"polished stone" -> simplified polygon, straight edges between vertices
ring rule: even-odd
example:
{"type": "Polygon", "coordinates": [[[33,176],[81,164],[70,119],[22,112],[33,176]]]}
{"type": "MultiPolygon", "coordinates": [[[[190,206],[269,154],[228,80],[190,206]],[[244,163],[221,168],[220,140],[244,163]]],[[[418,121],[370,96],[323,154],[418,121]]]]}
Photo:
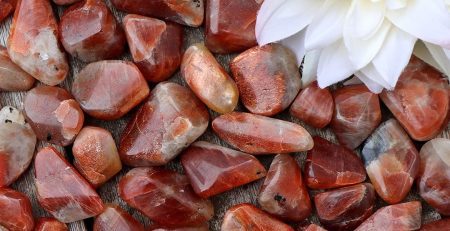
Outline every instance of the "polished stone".
{"type": "Polygon", "coordinates": [[[17,0],[0,0],[0,22],[7,18],[10,14],[14,12],[17,2],[17,0]]]}
{"type": "Polygon", "coordinates": [[[81,1],[82,0],[53,0],[54,3],[58,5],[66,5],[73,4],[73,3],[81,1]]]}
{"type": "MultiPolygon", "coordinates": [[[[30,89],[34,85],[35,79],[24,71],[11,60],[7,52],[6,48],[0,45],[0,91],[25,91],[30,89]]],[[[1,7],[1,0],[0,2],[0,9],[1,7]]]]}
{"type": "Polygon", "coordinates": [[[34,225],[34,221],[32,213],[32,208],[29,200],[27,196],[20,192],[7,188],[0,188],[0,230],[3,230],[2,227],[6,228],[6,231],[29,231],[33,230],[34,225]]]}
{"type": "Polygon", "coordinates": [[[202,225],[190,227],[186,227],[176,228],[165,227],[160,225],[154,225],[149,228],[148,231],[210,231],[208,224],[202,224],[202,225]]]}
{"type": "Polygon", "coordinates": [[[66,224],[59,221],[53,218],[39,218],[36,223],[36,227],[35,225],[34,231],[69,231],[69,230],[66,224]]]}
{"type": "Polygon", "coordinates": [[[328,231],[323,228],[315,224],[310,224],[310,225],[306,227],[307,228],[301,231],[328,231]]]}
{"type": "Polygon", "coordinates": [[[105,210],[99,215],[95,219],[93,227],[93,231],[145,231],[144,226],[129,214],[117,205],[111,205],[106,205],[105,210]]]}
{"type": "Polygon", "coordinates": [[[450,218],[443,218],[443,219],[428,223],[422,226],[423,227],[419,230],[422,231],[437,231],[450,230],[450,218]]]}

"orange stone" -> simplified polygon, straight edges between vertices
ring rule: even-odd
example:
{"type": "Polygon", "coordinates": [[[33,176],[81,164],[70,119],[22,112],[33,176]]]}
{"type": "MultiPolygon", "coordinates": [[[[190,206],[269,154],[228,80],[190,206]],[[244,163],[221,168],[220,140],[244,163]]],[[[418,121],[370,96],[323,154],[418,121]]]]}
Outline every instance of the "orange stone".
{"type": "Polygon", "coordinates": [[[32,231],[34,226],[34,222],[31,205],[29,200],[27,196],[20,192],[11,189],[5,188],[0,188],[0,230],[13,231],[32,231]]]}
{"type": "Polygon", "coordinates": [[[5,91],[24,91],[28,90],[34,85],[35,79],[27,73],[14,63],[13,63],[8,54],[6,48],[0,45],[0,90],[5,91]]]}
{"type": "Polygon", "coordinates": [[[437,231],[450,230],[450,218],[443,218],[443,219],[428,223],[422,226],[423,227],[419,230],[422,231],[437,231]]]}
{"type": "Polygon", "coordinates": [[[143,231],[145,230],[143,225],[117,205],[110,205],[106,206],[104,211],[94,219],[93,231],[110,231],[114,230],[119,231],[143,231]]]}
{"type": "Polygon", "coordinates": [[[34,231],[69,231],[69,230],[66,224],[59,221],[53,218],[39,218],[36,223],[36,227],[35,225],[34,231]]]}
{"type": "Polygon", "coordinates": [[[0,22],[4,20],[9,14],[13,12],[16,6],[17,2],[17,0],[0,0],[0,22]]]}
{"type": "Polygon", "coordinates": [[[315,224],[310,224],[310,225],[306,227],[307,228],[301,231],[328,231],[323,228],[315,224]]]}
{"type": "Polygon", "coordinates": [[[81,1],[82,0],[53,0],[54,3],[58,5],[66,5],[73,4],[73,3],[81,1]]]}
{"type": "Polygon", "coordinates": [[[208,231],[210,230],[208,226],[208,224],[202,224],[202,225],[191,227],[173,228],[166,227],[159,225],[154,225],[152,226],[147,230],[152,231],[208,231]]]}

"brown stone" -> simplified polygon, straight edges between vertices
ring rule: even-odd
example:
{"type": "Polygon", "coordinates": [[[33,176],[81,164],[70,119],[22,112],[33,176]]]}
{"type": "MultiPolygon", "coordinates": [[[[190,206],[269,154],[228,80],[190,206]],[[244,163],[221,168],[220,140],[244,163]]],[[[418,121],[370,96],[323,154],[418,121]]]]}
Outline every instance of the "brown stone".
{"type": "Polygon", "coordinates": [[[315,224],[309,224],[311,225],[307,226],[307,228],[302,231],[328,231],[319,226],[315,224]]]}
{"type": "Polygon", "coordinates": [[[143,225],[117,205],[107,205],[102,213],[96,217],[94,223],[93,227],[93,231],[143,231],[145,230],[143,225]]]}
{"type": "Polygon", "coordinates": [[[450,218],[443,218],[443,219],[428,223],[422,226],[423,227],[419,230],[422,231],[437,231],[450,230],[450,218]]]}
{"type": "Polygon", "coordinates": [[[81,1],[82,0],[53,0],[54,3],[58,5],[66,5],[73,4],[73,3],[81,1]]]}
{"type": "MultiPolygon", "coordinates": [[[[8,54],[6,48],[0,45],[0,90],[5,91],[24,91],[28,90],[34,85],[35,79],[27,73],[14,63],[13,63],[8,54]]],[[[2,3],[0,1],[0,9],[2,3]]]]}
{"type": "Polygon", "coordinates": [[[17,0],[0,0],[0,22],[4,20],[5,19],[9,16],[9,14],[13,12],[16,6],[17,2],[17,0]]]}
{"type": "Polygon", "coordinates": [[[53,218],[39,218],[36,223],[36,227],[35,225],[34,231],[69,231],[69,230],[66,224],[59,221],[53,218]]]}
{"type": "Polygon", "coordinates": [[[21,193],[11,189],[5,188],[0,188],[0,230],[4,230],[4,228],[8,231],[29,231],[33,230],[34,222],[31,205],[29,200],[27,196],[21,193]]]}
{"type": "Polygon", "coordinates": [[[152,231],[208,231],[210,230],[207,223],[197,226],[191,227],[173,228],[166,227],[159,225],[154,225],[152,226],[147,230],[152,231]]]}

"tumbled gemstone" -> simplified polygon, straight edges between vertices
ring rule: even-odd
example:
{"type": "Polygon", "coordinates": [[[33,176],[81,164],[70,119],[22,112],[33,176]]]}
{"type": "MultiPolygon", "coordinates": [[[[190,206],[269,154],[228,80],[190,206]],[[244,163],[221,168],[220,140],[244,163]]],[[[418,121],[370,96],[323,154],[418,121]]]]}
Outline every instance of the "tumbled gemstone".
{"type": "Polygon", "coordinates": [[[367,173],[375,189],[380,197],[387,202],[391,204],[397,203],[403,200],[410,190],[414,180],[418,173],[419,167],[419,154],[414,145],[406,133],[395,119],[391,119],[381,124],[368,139],[362,150],[362,157],[364,161],[367,173]]]}
{"type": "Polygon", "coordinates": [[[293,229],[288,225],[274,218],[268,214],[261,210],[250,204],[240,204],[234,206],[227,210],[222,222],[221,231],[233,231],[237,230],[244,231],[293,231],[293,229]]]}
{"type": "Polygon", "coordinates": [[[159,225],[154,225],[152,226],[147,230],[152,231],[208,231],[210,230],[207,223],[204,224],[196,226],[188,227],[174,228],[166,227],[159,225]]]}
{"type": "Polygon", "coordinates": [[[333,93],[335,104],[334,114],[331,123],[331,128],[335,134],[340,143],[350,149],[354,149],[360,145],[372,132],[379,124],[381,121],[381,111],[378,96],[369,91],[364,85],[351,85],[340,88],[333,93]]]}
{"type": "Polygon", "coordinates": [[[93,117],[106,120],[114,120],[119,118],[126,114],[148,96],[150,90],[144,78],[138,68],[132,62],[117,60],[106,60],[89,64],[77,74],[72,86],[72,92],[74,96],[80,104],[81,108],[87,113],[93,117]]]}
{"type": "Polygon", "coordinates": [[[0,230],[3,230],[2,227],[6,228],[6,231],[29,231],[33,230],[34,222],[31,205],[28,197],[20,192],[11,189],[5,188],[0,188],[0,230]]]}
{"type": "Polygon", "coordinates": [[[44,140],[53,144],[65,146],[71,144],[83,126],[84,120],[84,115],[79,105],[65,89],[57,87],[43,86],[39,86],[29,91],[26,96],[24,102],[24,112],[27,119],[36,135],[39,140],[44,140]]]}
{"type": "Polygon", "coordinates": [[[330,142],[320,137],[314,137],[314,148],[309,151],[308,152],[304,168],[306,183],[309,188],[316,189],[326,189],[339,187],[361,183],[366,179],[366,175],[362,161],[354,152],[342,146],[330,142]]]}
{"type": "Polygon", "coordinates": [[[150,95],[148,101],[142,105],[134,117],[129,122],[121,137],[119,152],[122,161],[128,165],[135,166],[145,166],[164,165],[177,156],[184,148],[188,146],[204,133],[208,125],[209,115],[204,105],[186,88],[175,83],[164,82],[157,85],[150,95]]]}
{"type": "Polygon", "coordinates": [[[80,0],[53,0],[54,3],[58,5],[67,5],[77,2],[82,1],[80,0]]]}
{"type": "Polygon", "coordinates": [[[195,192],[200,196],[206,198],[223,192],[259,179],[266,175],[266,171],[264,167],[254,156],[217,145],[201,141],[193,144],[182,153],[181,162],[195,192]]]}
{"type": "Polygon", "coordinates": [[[196,27],[201,25],[203,23],[204,13],[204,7],[203,0],[183,0],[179,1],[167,0],[150,1],[146,0],[111,0],[112,4],[117,8],[126,12],[149,16],[171,21],[179,23],[184,25],[196,27]]]}
{"type": "Polygon", "coordinates": [[[230,67],[238,87],[242,103],[251,113],[269,116],[275,115],[284,110],[291,104],[300,90],[301,82],[295,55],[287,48],[278,44],[271,44],[261,47],[257,46],[242,53],[238,56],[230,63],[230,67]]]}
{"type": "Polygon", "coordinates": [[[188,48],[184,54],[181,69],[181,73],[189,86],[199,99],[203,101],[210,109],[222,114],[232,112],[237,105],[239,97],[239,92],[236,84],[214,57],[208,49],[202,43],[197,43],[188,48]]]}
{"type": "Polygon", "coordinates": [[[421,225],[421,212],[422,208],[420,202],[415,201],[387,206],[382,208],[377,211],[370,217],[361,224],[355,231],[376,231],[383,230],[387,231],[410,230],[418,230],[421,225]]]}
{"type": "Polygon", "coordinates": [[[319,226],[315,224],[310,224],[310,225],[306,227],[307,228],[302,231],[328,231],[319,226]]]}
{"type": "Polygon", "coordinates": [[[130,171],[120,180],[118,189],[120,197],[132,207],[138,210],[151,219],[159,224],[175,227],[198,225],[202,224],[211,219],[214,213],[212,204],[209,200],[198,197],[192,189],[186,176],[177,173],[173,171],[155,167],[146,168],[142,167],[140,168],[135,168],[130,171]]]}
{"type": "Polygon", "coordinates": [[[61,18],[59,26],[60,36],[61,42],[67,52],[73,56],[85,62],[92,62],[107,59],[115,58],[121,55],[124,50],[126,41],[124,32],[103,0],[88,0],[74,5],[65,10],[61,18]]]}
{"type": "Polygon", "coordinates": [[[308,131],[301,126],[293,123],[276,119],[263,116],[240,112],[234,112],[218,116],[212,123],[212,127],[215,133],[222,139],[228,143],[244,152],[255,154],[262,154],[285,153],[297,152],[309,150],[314,146],[313,141],[308,131]]]}
{"type": "Polygon", "coordinates": [[[36,155],[34,163],[35,171],[35,184],[38,202],[43,208],[61,222],[68,223],[84,219],[95,216],[102,212],[104,208],[101,198],[90,185],[64,158],[57,150],[52,147],[47,147],[40,150],[36,155]]]}
{"type": "Polygon", "coordinates": [[[445,218],[443,219],[428,223],[422,226],[423,227],[419,230],[422,231],[437,231],[450,230],[450,218],[445,218]]]}
{"type": "Polygon", "coordinates": [[[10,31],[7,46],[11,60],[32,76],[45,84],[53,86],[62,82],[66,77],[69,70],[69,66],[64,53],[60,48],[58,41],[58,27],[50,2],[47,0],[21,0],[18,3],[10,31]]]}
{"type": "Polygon", "coordinates": [[[436,138],[426,143],[420,151],[420,163],[418,184],[420,196],[432,206],[440,213],[445,216],[450,216],[450,139],[436,138]]]}
{"type": "MultiPolygon", "coordinates": [[[[35,79],[27,73],[14,63],[13,63],[8,54],[6,48],[0,45],[0,90],[5,91],[24,91],[28,90],[34,85],[35,79]]],[[[2,4],[0,0],[0,9],[2,4]]]]}
{"type": "Polygon", "coordinates": [[[284,220],[296,221],[300,221],[308,217],[311,212],[311,204],[309,195],[305,185],[302,180],[301,170],[295,159],[288,154],[278,154],[273,160],[259,194],[258,201],[262,209],[284,220]]]}
{"type": "Polygon", "coordinates": [[[397,83],[395,90],[391,91],[384,91],[380,96],[384,103],[394,115],[407,132],[414,140],[425,141],[433,138],[443,130],[447,126],[449,117],[448,113],[449,109],[449,88],[447,79],[443,78],[441,73],[422,61],[416,58],[412,58],[410,62],[400,77],[397,83]]]}
{"type": "Polygon", "coordinates": [[[144,226],[140,223],[134,218],[117,205],[107,205],[102,213],[96,217],[94,223],[93,227],[93,231],[144,231],[144,226]]]}
{"type": "Polygon", "coordinates": [[[53,218],[39,218],[34,229],[34,231],[67,231],[69,230],[66,224],[59,221],[53,218]]]}
{"type": "Polygon", "coordinates": [[[4,20],[9,14],[13,12],[16,6],[17,2],[17,0],[0,0],[0,22],[4,20]]]}
{"type": "Polygon", "coordinates": [[[94,187],[98,187],[110,179],[121,170],[122,166],[115,142],[110,132],[102,128],[89,126],[83,128],[80,132],[75,141],[72,148],[72,152],[74,157],[74,166],[94,187]]]}
{"type": "Polygon", "coordinates": [[[183,28],[175,23],[166,22],[157,19],[136,15],[126,15],[123,20],[126,35],[132,56],[135,63],[139,68],[147,80],[153,82],[160,82],[169,78],[180,66],[182,56],[183,34],[183,28]]]}

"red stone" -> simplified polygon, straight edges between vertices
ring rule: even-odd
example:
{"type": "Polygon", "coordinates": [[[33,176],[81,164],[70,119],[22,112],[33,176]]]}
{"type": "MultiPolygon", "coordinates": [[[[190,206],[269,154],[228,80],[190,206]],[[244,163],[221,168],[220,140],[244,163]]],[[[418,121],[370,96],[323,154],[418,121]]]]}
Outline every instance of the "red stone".
{"type": "Polygon", "coordinates": [[[419,165],[419,154],[414,145],[406,133],[395,119],[390,119],[382,124],[368,139],[362,150],[362,157],[364,161],[367,173],[375,189],[380,197],[387,202],[391,204],[395,204],[403,200],[410,190],[414,180],[418,173],[419,165]]]}
{"type": "Polygon", "coordinates": [[[394,91],[384,91],[380,96],[384,103],[394,115],[412,138],[415,140],[423,141],[432,139],[443,130],[447,126],[449,117],[448,112],[450,107],[449,96],[449,87],[447,79],[443,78],[441,73],[422,61],[413,57],[408,65],[401,75],[394,91]]]}
{"type": "Polygon", "coordinates": [[[339,187],[361,183],[366,179],[366,175],[362,161],[354,152],[342,146],[330,142],[320,137],[314,137],[314,148],[308,152],[304,168],[306,184],[309,188],[316,189],[326,189],[339,187]]]}
{"type": "Polygon", "coordinates": [[[122,231],[143,231],[145,230],[143,225],[117,205],[107,205],[102,213],[96,217],[94,223],[93,227],[93,231],[109,231],[113,230],[122,231]]]}
{"type": "Polygon", "coordinates": [[[132,62],[117,60],[106,60],[89,64],[77,74],[72,86],[72,92],[74,96],[80,104],[81,108],[87,113],[93,117],[105,120],[114,120],[119,118],[129,112],[132,108],[136,106],[148,96],[150,90],[143,76],[137,67],[132,62]]]}
{"type": "Polygon", "coordinates": [[[39,205],[61,222],[68,223],[84,219],[98,215],[103,211],[104,206],[100,197],[90,185],[64,158],[57,150],[52,147],[47,147],[40,150],[36,155],[34,163],[35,171],[35,184],[37,197],[39,205]]]}
{"type": "Polygon", "coordinates": [[[27,119],[36,135],[39,140],[44,140],[53,144],[65,146],[71,144],[83,126],[84,120],[84,115],[79,105],[65,89],[57,87],[39,86],[29,91],[26,96],[24,102],[24,112],[27,119]]]}
{"type": "Polygon", "coordinates": [[[328,231],[319,226],[315,224],[310,224],[307,228],[302,231],[328,231]]]}
{"type": "Polygon", "coordinates": [[[4,20],[9,14],[13,12],[16,6],[17,2],[17,0],[0,0],[0,22],[4,20]]]}
{"type": "Polygon", "coordinates": [[[171,228],[158,225],[154,225],[149,228],[148,230],[151,231],[208,231],[210,230],[208,226],[208,224],[202,224],[202,225],[191,227],[175,228],[171,228]]]}
{"type": "Polygon", "coordinates": [[[69,231],[69,230],[66,224],[59,221],[53,218],[39,218],[37,221],[34,231],[69,231]]]}
{"type": "Polygon", "coordinates": [[[340,143],[350,149],[354,149],[360,145],[372,132],[381,122],[381,111],[378,96],[372,93],[363,85],[351,85],[340,88],[333,93],[335,104],[335,108],[331,124],[331,128],[336,135],[340,143]]]}
{"type": "MultiPolygon", "coordinates": [[[[0,45],[0,90],[5,91],[24,91],[28,90],[34,85],[35,79],[27,73],[14,63],[13,63],[8,54],[6,48],[0,45]]],[[[0,10],[2,4],[0,0],[0,10]]]]}
{"type": "Polygon", "coordinates": [[[443,219],[428,223],[422,226],[423,227],[419,230],[422,231],[437,231],[450,230],[450,218],[445,218],[443,219]]]}
{"type": "Polygon", "coordinates": [[[311,212],[311,204],[309,195],[305,185],[302,180],[301,170],[295,159],[288,154],[278,154],[272,162],[263,185],[262,186],[259,194],[258,201],[262,209],[275,216],[285,220],[296,221],[300,221],[308,217],[311,212]]]}
{"type": "Polygon", "coordinates": [[[150,95],[148,101],[140,107],[134,118],[130,120],[121,137],[119,152],[121,159],[125,164],[133,166],[147,166],[164,165],[177,156],[182,150],[188,146],[204,133],[208,125],[209,115],[203,104],[186,88],[174,83],[164,82],[157,85],[150,95]]]}
{"type": "Polygon", "coordinates": [[[118,188],[120,197],[132,207],[138,210],[155,222],[172,227],[178,227],[198,225],[202,224],[211,219],[214,213],[212,204],[209,200],[198,197],[192,189],[186,176],[177,173],[173,171],[155,167],[151,168],[142,168],[135,168],[130,171],[120,180],[118,188]]]}
{"type": "Polygon", "coordinates": [[[218,194],[259,179],[266,175],[266,170],[258,160],[254,156],[206,142],[201,141],[193,144],[187,149],[183,153],[181,157],[181,162],[195,192],[200,196],[206,198],[218,194]]]}
{"type": "Polygon", "coordinates": [[[0,230],[13,231],[29,231],[33,230],[34,222],[31,205],[29,200],[27,196],[21,193],[11,189],[5,188],[0,188],[0,230]]]}
{"type": "Polygon", "coordinates": [[[81,1],[82,0],[53,0],[54,3],[58,5],[66,5],[73,4],[73,3],[81,1]]]}
{"type": "Polygon", "coordinates": [[[124,17],[123,21],[128,42],[133,59],[135,63],[139,68],[147,80],[153,82],[160,82],[165,80],[172,76],[179,67],[181,62],[182,55],[183,35],[183,28],[177,24],[137,15],[131,15],[131,14],[124,17]]]}
{"type": "Polygon", "coordinates": [[[292,51],[282,45],[276,44],[271,44],[261,47],[257,46],[242,53],[230,62],[230,67],[239,90],[241,100],[244,106],[252,113],[268,116],[272,116],[279,113],[287,108],[295,98],[299,91],[301,86],[300,75],[297,64],[296,57],[292,51]]]}
{"type": "Polygon", "coordinates": [[[263,154],[284,153],[299,152],[309,150],[314,146],[313,141],[308,131],[299,125],[289,122],[253,114],[240,112],[234,112],[222,115],[213,120],[212,127],[215,133],[222,139],[228,143],[244,152],[254,154],[263,154]]]}

